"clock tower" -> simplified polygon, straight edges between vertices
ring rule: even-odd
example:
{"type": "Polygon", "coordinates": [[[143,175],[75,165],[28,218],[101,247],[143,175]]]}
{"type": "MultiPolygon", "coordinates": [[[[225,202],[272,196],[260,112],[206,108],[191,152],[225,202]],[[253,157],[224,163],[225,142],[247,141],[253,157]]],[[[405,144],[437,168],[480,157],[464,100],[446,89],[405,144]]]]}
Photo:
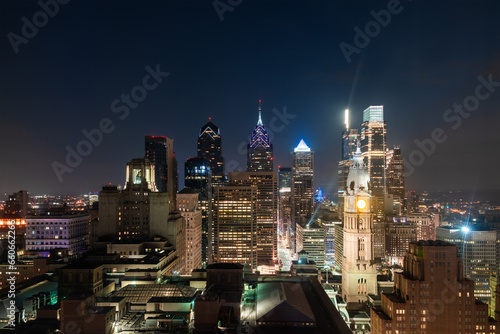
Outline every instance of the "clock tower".
{"type": "Polygon", "coordinates": [[[377,294],[377,273],[374,261],[374,248],[373,215],[371,212],[372,202],[371,187],[368,169],[362,157],[359,143],[358,141],[357,150],[353,157],[353,162],[350,167],[346,185],[344,208],[344,225],[343,229],[344,237],[344,250],[342,265],[342,295],[347,303],[366,301],[368,294],[377,294]]]}

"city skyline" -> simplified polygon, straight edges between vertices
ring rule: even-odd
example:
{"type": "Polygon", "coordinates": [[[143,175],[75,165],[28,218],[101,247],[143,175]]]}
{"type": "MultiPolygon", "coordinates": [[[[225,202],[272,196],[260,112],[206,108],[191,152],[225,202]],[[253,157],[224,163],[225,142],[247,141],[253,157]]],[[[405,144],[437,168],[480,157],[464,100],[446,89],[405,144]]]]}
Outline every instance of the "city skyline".
{"type": "Polygon", "coordinates": [[[456,123],[443,120],[446,110],[464,102],[483,83],[482,93],[489,92],[484,83],[490,74],[494,83],[500,81],[499,48],[495,42],[500,33],[500,24],[494,20],[499,4],[491,1],[468,6],[466,2],[442,3],[400,1],[400,9],[370,42],[347,60],[340,43],[355,45],[355,29],[375,20],[372,13],[387,9],[388,1],[362,2],[359,6],[338,2],[251,3],[244,2],[224,14],[222,21],[211,3],[128,3],[124,6],[106,5],[96,12],[91,4],[74,2],[59,6],[58,12],[16,51],[8,37],[9,33],[22,34],[23,16],[31,20],[40,7],[34,2],[1,2],[1,30],[4,35],[0,47],[2,57],[0,90],[2,122],[0,126],[4,157],[0,175],[1,192],[7,194],[24,188],[33,193],[81,193],[99,189],[105,184],[124,184],[125,176],[122,166],[133,158],[144,157],[144,134],[172,137],[180,173],[179,180],[183,180],[183,165],[187,158],[196,156],[196,138],[199,128],[210,119],[220,128],[227,173],[238,166],[245,170],[247,137],[256,123],[256,101],[262,99],[262,122],[273,131],[274,166],[290,166],[289,152],[303,138],[315,153],[315,188],[320,187],[328,193],[336,192],[336,173],[341,147],[337,145],[343,125],[344,109],[349,108],[352,128],[360,128],[363,110],[372,105],[383,105],[388,134],[387,146],[400,145],[405,162],[418,147],[414,142],[432,138],[433,128],[442,128],[448,138],[434,149],[406,180],[408,190],[463,189],[492,190],[500,187],[495,171],[499,141],[494,128],[498,118],[494,109],[500,99],[495,85],[489,87],[491,95],[480,103],[479,110],[456,123]],[[84,136],[81,131],[100,127],[107,128],[100,143],[59,181],[51,164],[55,162],[65,163],[66,145],[75,149],[84,136]],[[110,104],[117,100],[116,108],[125,108],[119,97],[142,85],[147,74],[146,87],[156,86],[137,107],[115,113],[110,104]],[[458,24],[465,19],[477,28],[471,32],[468,25],[458,24]],[[293,117],[282,123],[284,110],[293,117]],[[450,22],[444,27],[441,20],[445,14],[450,22]],[[99,124],[108,117],[113,124],[99,124]],[[274,128],[271,124],[273,118],[278,119],[274,128]]]}

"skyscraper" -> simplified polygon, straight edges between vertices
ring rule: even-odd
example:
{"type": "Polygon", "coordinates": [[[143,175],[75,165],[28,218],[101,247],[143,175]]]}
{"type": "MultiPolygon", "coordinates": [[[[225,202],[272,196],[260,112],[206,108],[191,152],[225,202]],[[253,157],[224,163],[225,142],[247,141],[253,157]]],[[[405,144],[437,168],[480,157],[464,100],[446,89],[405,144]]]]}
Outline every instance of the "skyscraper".
{"type": "Polygon", "coordinates": [[[206,192],[209,183],[211,187],[211,180],[212,172],[211,167],[207,159],[202,157],[191,157],[186,160],[185,165],[185,175],[184,186],[193,189],[197,189],[201,192],[206,192]]]}
{"type": "Polygon", "coordinates": [[[277,172],[265,172],[258,171],[254,172],[229,172],[229,184],[234,185],[256,186],[256,209],[255,213],[256,217],[255,222],[256,244],[256,261],[257,267],[263,266],[267,266],[266,271],[273,271],[274,267],[277,263],[277,202],[278,198],[277,177],[277,172]]]}
{"type": "Polygon", "coordinates": [[[197,143],[197,156],[206,158],[209,162],[214,180],[214,183],[220,183],[224,178],[225,169],[224,168],[224,159],[222,155],[222,142],[219,128],[212,123],[211,120],[203,126],[200,130],[197,143]]]}
{"type": "Polygon", "coordinates": [[[251,137],[250,142],[247,147],[247,171],[266,171],[273,172],[273,147],[271,143],[266,129],[261,117],[261,100],[259,100],[259,105],[258,109],[259,113],[259,118],[251,137]]]}
{"type": "Polygon", "coordinates": [[[256,249],[256,205],[257,187],[249,185],[223,185],[214,187],[214,262],[247,263],[255,270],[257,264],[256,249]]]}
{"type": "Polygon", "coordinates": [[[301,224],[304,226],[308,223],[312,216],[313,204],[313,197],[314,193],[313,188],[314,166],[314,153],[306,144],[302,139],[291,154],[292,158],[292,219],[295,224],[301,224]]]}
{"type": "Polygon", "coordinates": [[[374,248],[373,215],[371,211],[371,203],[372,199],[369,173],[361,154],[360,147],[358,146],[351,165],[347,181],[347,188],[345,196],[344,220],[344,241],[342,265],[342,292],[344,296],[344,300],[349,303],[353,302],[357,303],[366,301],[369,294],[377,294],[377,274],[374,262],[374,248]]]}
{"type": "Polygon", "coordinates": [[[388,149],[386,155],[386,181],[387,193],[394,196],[394,203],[399,205],[402,209],[404,207],[405,191],[405,185],[404,166],[403,157],[401,153],[401,149],[399,146],[395,146],[391,149],[388,149]]]}
{"type": "Polygon", "coordinates": [[[212,209],[213,201],[212,178],[212,174],[211,167],[207,159],[203,157],[191,157],[185,163],[185,187],[192,189],[196,189],[200,194],[198,198],[199,202],[199,207],[201,211],[202,221],[202,235],[201,239],[202,261],[205,265],[212,256],[212,241],[213,228],[212,209]]]}
{"type": "Polygon", "coordinates": [[[371,106],[363,111],[363,122],[361,125],[361,132],[360,136],[361,144],[361,152],[366,161],[372,186],[372,193],[377,199],[382,198],[382,201],[385,193],[386,149],[386,124],[384,120],[383,106],[371,106]]]}
{"type": "Polygon", "coordinates": [[[148,240],[156,236],[166,237],[175,247],[176,241],[177,216],[168,214],[174,210],[170,206],[169,196],[167,192],[162,193],[157,191],[155,180],[154,167],[148,159],[138,158],[127,163],[126,172],[126,182],[125,189],[121,190],[119,186],[104,186],[99,195],[99,220],[92,230],[94,240],[101,238],[106,238],[106,240],[119,242],[128,241],[134,242],[148,240]]]}
{"type": "Polygon", "coordinates": [[[176,155],[173,150],[173,139],[163,136],[145,136],[145,158],[149,160],[154,166],[155,182],[157,188],[159,192],[167,192],[169,195],[173,210],[175,207],[175,200],[178,189],[178,175],[176,155]]]}
{"type": "Polygon", "coordinates": [[[358,131],[357,129],[351,129],[349,119],[349,111],[347,108],[345,111],[345,115],[344,119],[345,129],[342,133],[342,160],[352,160],[355,152],[356,152],[357,142],[359,138],[358,131]]]}
{"type": "Polygon", "coordinates": [[[283,167],[279,166],[278,175],[278,230],[280,239],[285,240],[285,244],[289,246],[292,225],[291,210],[292,212],[291,191],[291,167],[283,167]]]}
{"type": "Polygon", "coordinates": [[[343,213],[344,201],[344,197],[347,179],[349,168],[352,163],[353,156],[356,150],[358,140],[359,140],[358,129],[350,129],[349,116],[349,111],[347,108],[345,111],[345,129],[342,133],[342,152],[341,159],[338,164],[338,204],[341,214],[343,213]]]}
{"type": "Polygon", "coordinates": [[[484,302],[489,302],[491,294],[489,283],[490,274],[494,273],[498,273],[500,264],[500,229],[478,226],[466,226],[462,227],[444,226],[436,228],[436,239],[445,241],[456,245],[463,262],[464,276],[474,282],[474,291],[476,298],[484,302]]]}
{"type": "Polygon", "coordinates": [[[278,171],[278,185],[279,189],[286,188],[291,188],[292,171],[290,167],[285,167],[279,166],[278,171]]]}
{"type": "Polygon", "coordinates": [[[181,272],[190,275],[192,270],[201,268],[202,260],[202,213],[199,207],[199,192],[189,188],[185,188],[178,193],[177,208],[184,220],[183,227],[184,233],[181,235],[185,238],[184,242],[186,250],[184,254],[179,254],[181,267],[181,272]]]}
{"type": "Polygon", "coordinates": [[[464,278],[462,264],[455,245],[441,241],[420,241],[411,243],[404,259],[404,267],[403,272],[395,274],[395,280],[394,292],[382,294],[381,307],[371,309],[371,333],[377,334],[396,333],[499,333],[498,323],[488,320],[488,305],[475,299],[473,282],[468,279],[464,278]]]}
{"type": "Polygon", "coordinates": [[[324,266],[325,262],[325,225],[320,221],[315,221],[305,227],[303,231],[302,244],[303,250],[308,253],[308,258],[316,263],[317,267],[322,270],[324,266]]]}

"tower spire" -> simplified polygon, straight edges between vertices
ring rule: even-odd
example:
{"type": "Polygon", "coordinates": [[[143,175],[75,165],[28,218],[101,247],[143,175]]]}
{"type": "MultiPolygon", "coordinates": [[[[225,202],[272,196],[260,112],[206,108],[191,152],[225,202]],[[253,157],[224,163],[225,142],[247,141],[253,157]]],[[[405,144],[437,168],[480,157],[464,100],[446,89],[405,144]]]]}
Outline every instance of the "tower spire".
{"type": "Polygon", "coordinates": [[[346,130],[349,130],[349,110],[347,109],[345,109],[345,119],[344,123],[345,123],[346,130]]]}
{"type": "Polygon", "coordinates": [[[259,104],[258,108],[259,114],[259,119],[257,125],[263,125],[261,117],[261,100],[259,100],[259,104]]]}

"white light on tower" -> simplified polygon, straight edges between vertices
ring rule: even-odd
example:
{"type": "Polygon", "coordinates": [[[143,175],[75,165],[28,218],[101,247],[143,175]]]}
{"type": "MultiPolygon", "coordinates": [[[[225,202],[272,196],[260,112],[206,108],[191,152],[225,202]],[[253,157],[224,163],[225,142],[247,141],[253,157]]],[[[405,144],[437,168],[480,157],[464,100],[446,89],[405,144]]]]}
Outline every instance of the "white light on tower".
{"type": "Polygon", "coordinates": [[[470,232],[470,228],[467,226],[463,226],[462,228],[462,232],[465,234],[469,233],[470,232]]]}
{"type": "Polygon", "coordinates": [[[347,109],[345,109],[345,122],[346,130],[350,129],[349,128],[349,110],[347,109]]]}

